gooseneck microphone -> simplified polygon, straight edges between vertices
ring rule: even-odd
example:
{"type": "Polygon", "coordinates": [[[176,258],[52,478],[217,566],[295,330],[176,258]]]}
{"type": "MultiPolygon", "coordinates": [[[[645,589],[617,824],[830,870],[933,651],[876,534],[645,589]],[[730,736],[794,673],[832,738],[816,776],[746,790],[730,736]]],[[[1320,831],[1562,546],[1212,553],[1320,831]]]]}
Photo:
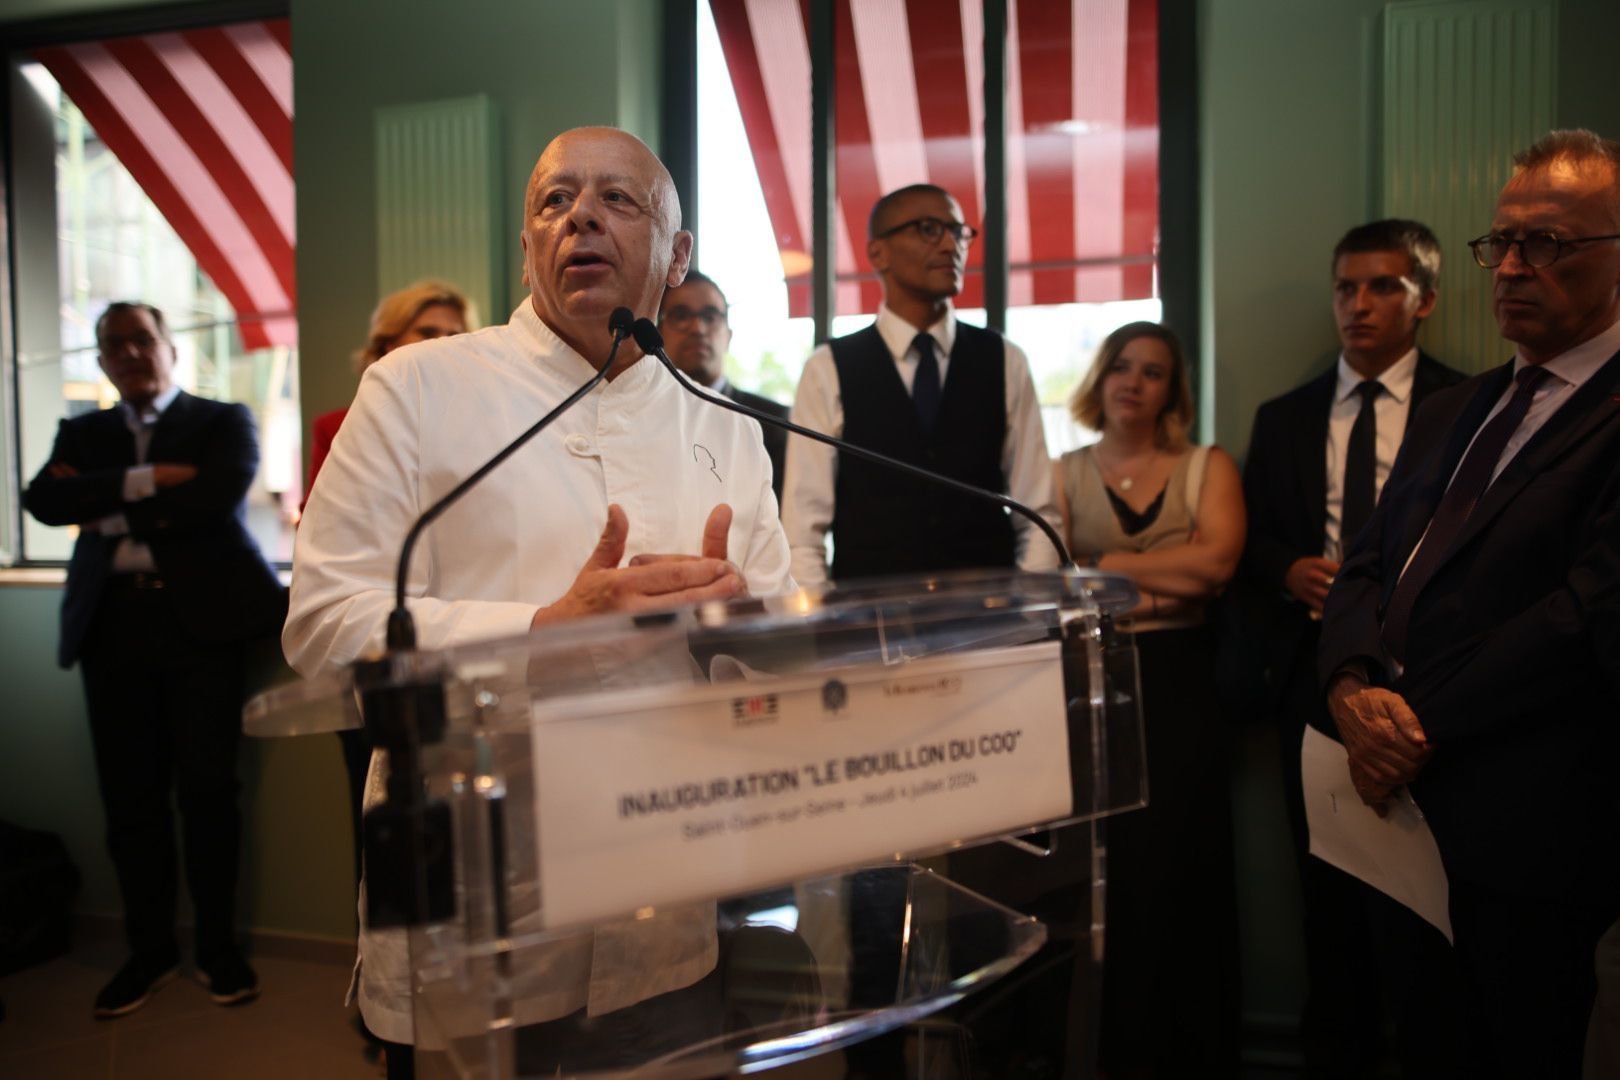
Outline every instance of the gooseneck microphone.
{"type": "MultiPolygon", "coordinates": [[[[415,623],[406,606],[406,582],[411,553],[423,530],[487,475],[606,378],[624,339],[632,332],[633,312],[623,306],[612,311],[608,325],[614,339],[607,361],[593,377],[423,512],[406,535],[397,566],[395,604],[387,623],[385,655],[354,663],[355,690],[359,693],[365,731],[372,745],[386,754],[388,764],[385,800],[365,810],[363,824],[368,927],[410,926],[447,919],[455,912],[454,829],[450,802],[428,792],[421,750],[443,740],[449,722],[444,682],[437,672],[416,670],[404,658],[416,645],[415,623]]],[[[493,835],[501,835],[503,800],[491,798],[486,807],[493,835]]],[[[495,882],[504,882],[504,852],[498,844],[491,856],[495,882]]]]}
{"type": "Polygon", "coordinates": [[[1026,518],[1041,530],[1058,554],[1064,569],[1075,569],[1076,565],[1056,530],[1036,511],[1012,498],[905,462],[743,405],[721,396],[705,394],[681,374],[665,351],[662,336],[649,318],[636,319],[631,332],[644,354],[656,357],[678,382],[691,393],[712,404],[836,448],[841,452],[1006,508],[1026,518]]]}
{"type": "Polygon", "coordinates": [[[600,383],[612,366],[622,341],[632,333],[634,315],[627,307],[618,307],[610,314],[609,329],[613,336],[611,351],[605,364],[583,385],[422,513],[406,535],[397,565],[394,608],[387,621],[386,644],[390,651],[413,649],[417,643],[414,622],[406,606],[407,577],[411,554],[422,532],[462,496],[525,444],[600,383]]]}

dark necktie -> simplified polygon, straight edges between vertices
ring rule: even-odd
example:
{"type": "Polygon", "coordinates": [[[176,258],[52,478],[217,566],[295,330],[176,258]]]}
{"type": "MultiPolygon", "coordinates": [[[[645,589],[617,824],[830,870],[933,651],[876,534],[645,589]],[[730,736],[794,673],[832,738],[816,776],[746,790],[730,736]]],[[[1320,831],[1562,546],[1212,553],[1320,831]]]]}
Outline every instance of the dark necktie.
{"type": "Polygon", "coordinates": [[[1371,515],[1376,501],[1376,444],[1377,436],[1375,403],[1382,389],[1380,381],[1368,379],[1360,383],[1355,389],[1362,402],[1349,435],[1344,468],[1339,538],[1341,552],[1348,551],[1351,541],[1362,529],[1371,515]]]}
{"type": "Polygon", "coordinates": [[[1444,559],[1469,516],[1491,482],[1497,463],[1509,440],[1526,415],[1538,386],[1549,374],[1539,366],[1526,366],[1517,374],[1517,389],[1507,405],[1480,430],[1438,505],[1417,552],[1396,585],[1384,617],[1381,639],[1391,656],[1399,660],[1404,658],[1411,614],[1416,599],[1444,559]]]}
{"type": "Polygon", "coordinates": [[[941,393],[941,384],[939,367],[935,352],[935,341],[928,333],[920,333],[914,338],[913,347],[918,355],[918,364],[913,383],[912,398],[922,432],[927,435],[932,432],[937,417],[941,393]]]}

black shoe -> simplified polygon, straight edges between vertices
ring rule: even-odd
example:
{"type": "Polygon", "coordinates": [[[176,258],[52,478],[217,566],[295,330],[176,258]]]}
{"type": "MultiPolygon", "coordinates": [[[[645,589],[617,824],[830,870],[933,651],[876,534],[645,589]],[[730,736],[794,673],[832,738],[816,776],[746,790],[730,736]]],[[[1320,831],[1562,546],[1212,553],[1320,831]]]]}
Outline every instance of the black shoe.
{"type": "Polygon", "coordinates": [[[156,990],[174,978],[178,971],[177,958],[171,957],[154,961],[132,956],[102,989],[95,999],[94,1014],[97,1019],[107,1019],[126,1015],[142,1007],[156,990]]]}
{"type": "Polygon", "coordinates": [[[260,992],[257,976],[239,952],[232,951],[206,965],[199,964],[194,976],[206,987],[213,1002],[223,1007],[247,1003],[258,997],[260,992]]]}

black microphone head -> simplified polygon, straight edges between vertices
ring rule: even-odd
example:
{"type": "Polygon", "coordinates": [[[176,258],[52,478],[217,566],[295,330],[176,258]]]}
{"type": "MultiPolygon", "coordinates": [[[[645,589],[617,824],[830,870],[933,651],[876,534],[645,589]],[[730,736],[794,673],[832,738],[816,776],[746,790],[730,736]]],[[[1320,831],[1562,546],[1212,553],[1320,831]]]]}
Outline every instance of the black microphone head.
{"type": "Polygon", "coordinates": [[[616,339],[630,334],[634,320],[633,312],[629,308],[621,306],[614,309],[610,315],[609,329],[616,339]]]}
{"type": "Polygon", "coordinates": [[[663,349],[664,343],[661,335],[654,324],[647,317],[635,320],[631,332],[638,346],[645,354],[655,355],[663,349]]]}

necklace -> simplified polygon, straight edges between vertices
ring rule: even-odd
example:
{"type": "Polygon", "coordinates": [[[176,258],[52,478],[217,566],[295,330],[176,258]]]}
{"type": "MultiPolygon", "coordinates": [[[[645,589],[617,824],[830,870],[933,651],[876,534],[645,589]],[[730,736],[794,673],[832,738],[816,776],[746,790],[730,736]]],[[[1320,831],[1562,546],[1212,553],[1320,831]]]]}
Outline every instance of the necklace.
{"type": "MultiPolygon", "coordinates": [[[[1105,465],[1101,455],[1093,451],[1093,457],[1096,462],[1106,484],[1112,481],[1112,485],[1122,493],[1129,493],[1137,485],[1134,476],[1124,475],[1117,467],[1105,465]]],[[[1153,459],[1150,457],[1147,463],[1142,468],[1151,469],[1153,459]]]]}

